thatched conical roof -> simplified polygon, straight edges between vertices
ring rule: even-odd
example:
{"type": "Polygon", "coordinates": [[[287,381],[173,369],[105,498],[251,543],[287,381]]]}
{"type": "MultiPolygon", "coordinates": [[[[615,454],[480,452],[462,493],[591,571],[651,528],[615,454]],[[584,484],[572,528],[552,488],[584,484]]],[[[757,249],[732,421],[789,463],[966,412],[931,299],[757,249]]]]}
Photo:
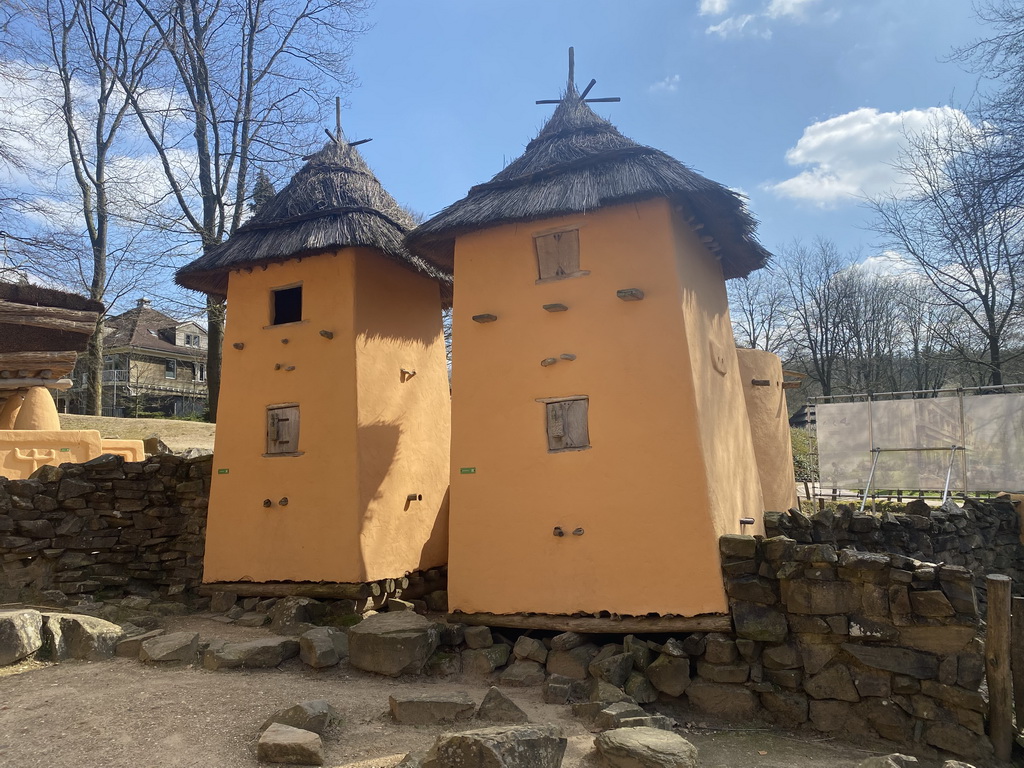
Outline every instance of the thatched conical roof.
{"type": "Polygon", "coordinates": [[[622,135],[611,123],[595,114],[577,91],[570,77],[566,92],[554,113],[522,155],[488,182],[472,188],[466,197],[449,206],[413,231],[405,242],[439,268],[453,270],[455,236],[502,224],[594,211],[599,207],[660,197],[670,199],[703,226],[701,233],[707,245],[719,255],[726,278],[744,276],[765,265],[771,256],[755,238],[756,220],[748,213],[743,196],[704,177],[663,152],[636,143],[622,135]]]}
{"type": "Polygon", "coordinates": [[[445,302],[451,299],[451,275],[410,252],[403,243],[403,238],[415,225],[408,213],[402,209],[384,188],[356,149],[339,136],[339,141],[331,140],[296,173],[286,187],[265,203],[256,215],[240,228],[223,244],[177,271],[176,282],[183,287],[220,296],[227,295],[227,275],[233,270],[282,262],[350,246],[374,248],[401,265],[439,282],[445,302]]]}

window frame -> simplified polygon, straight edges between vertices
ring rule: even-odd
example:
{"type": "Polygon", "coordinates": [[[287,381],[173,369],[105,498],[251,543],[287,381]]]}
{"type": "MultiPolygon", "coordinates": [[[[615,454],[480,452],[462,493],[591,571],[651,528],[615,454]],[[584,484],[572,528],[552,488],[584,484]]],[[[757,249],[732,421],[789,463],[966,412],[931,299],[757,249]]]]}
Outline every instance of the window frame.
{"type": "Polygon", "coordinates": [[[564,226],[555,229],[536,232],[532,234],[535,264],[537,275],[536,284],[542,284],[589,275],[590,271],[581,268],[580,226],[564,226]],[[545,274],[542,255],[541,241],[547,238],[570,233],[575,234],[575,269],[559,274],[545,274]]]}
{"type": "Polygon", "coordinates": [[[305,322],[303,318],[304,308],[303,281],[293,283],[271,288],[269,294],[269,324],[265,327],[272,328],[298,323],[305,322]],[[279,322],[277,321],[278,307],[277,298],[280,293],[298,290],[298,318],[279,322]]]}
{"type": "Polygon", "coordinates": [[[265,444],[265,452],[261,455],[267,458],[290,457],[301,456],[304,452],[299,450],[300,430],[301,425],[300,416],[300,408],[298,403],[279,403],[266,406],[264,418],[265,444]],[[284,409],[295,413],[294,439],[291,441],[293,450],[274,450],[274,443],[278,441],[271,436],[272,422],[272,414],[276,411],[284,411],[284,409]]]}
{"type": "Polygon", "coordinates": [[[177,378],[178,369],[177,360],[172,358],[165,358],[165,369],[164,378],[167,380],[176,380],[177,378]]]}
{"type": "Polygon", "coordinates": [[[544,405],[544,431],[547,442],[547,450],[548,454],[577,452],[591,449],[592,445],[589,428],[589,405],[590,397],[586,395],[574,395],[570,396],[547,398],[537,398],[536,401],[544,405]],[[582,402],[582,421],[585,432],[585,445],[569,445],[558,447],[553,447],[553,442],[551,415],[552,411],[551,405],[575,402],[582,402]]]}

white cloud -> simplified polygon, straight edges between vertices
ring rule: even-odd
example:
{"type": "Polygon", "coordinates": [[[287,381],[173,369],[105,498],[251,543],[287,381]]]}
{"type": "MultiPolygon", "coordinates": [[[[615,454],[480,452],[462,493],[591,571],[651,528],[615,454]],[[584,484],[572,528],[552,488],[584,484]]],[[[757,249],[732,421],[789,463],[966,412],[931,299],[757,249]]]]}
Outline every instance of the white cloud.
{"type": "Polygon", "coordinates": [[[652,84],[648,89],[651,92],[673,92],[677,91],[681,78],[679,74],[674,74],[666,77],[662,80],[652,84]]]}
{"type": "Polygon", "coordinates": [[[722,15],[726,13],[730,5],[731,0],[700,0],[699,9],[700,15],[722,15]]]}
{"type": "MultiPolygon", "coordinates": [[[[769,40],[772,36],[772,24],[782,21],[797,23],[808,21],[810,17],[809,8],[819,0],[738,0],[739,7],[734,14],[717,23],[706,28],[705,33],[725,39],[744,37],[758,37],[769,40]]],[[[699,14],[703,16],[722,16],[733,8],[734,0],[700,0],[699,14]]],[[[815,17],[830,22],[838,18],[838,13],[834,10],[815,17]]]]}
{"type": "Polygon", "coordinates": [[[724,39],[749,35],[766,38],[771,38],[771,30],[757,23],[760,17],[752,14],[745,14],[728,18],[718,24],[710,26],[705,30],[706,34],[714,34],[724,39]]]}
{"type": "Polygon", "coordinates": [[[903,148],[905,134],[920,131],[937,121],[965,117],[958,111],[947,106],[898,112],[884,112],[871,108],[863,108],[807,126],[798,142],[785,155],[789,165],[806,168],[789,179],[765,186],[779,196],[808,201],[825,207],[862,198],[896,191],[904,180],[893,166],[903,148]]]}
{"type": "Polygon", "coordinates": [[[882,275],[901,276],[916,272],[916,265],[904,255],[892,250],[886,250],[879,254],[867,257],[857,264],[858,268],[876,275],[882,275]]]}
{"type": "Polygon", "coordinates": [[[790,17],[803,18],[805,15],[807,7],[818,1],[816,0],[771,0],[766,11],[766,15],[772,18],[790,17]]]}

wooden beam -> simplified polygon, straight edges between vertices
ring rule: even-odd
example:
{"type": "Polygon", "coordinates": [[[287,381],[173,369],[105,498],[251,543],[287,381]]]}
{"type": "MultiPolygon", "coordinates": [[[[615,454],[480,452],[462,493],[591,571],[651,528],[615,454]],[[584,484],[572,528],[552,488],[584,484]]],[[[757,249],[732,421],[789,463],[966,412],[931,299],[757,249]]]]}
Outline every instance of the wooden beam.
{"type": "Polygon", "coordinates": [[[99,317],[99,313],[51,307],[36,306],[0,300],[0,323],[16,324],[89,334],[94,333],[99,317]]]}
{"type": "Polygon", "coordinates": [[[0,369],[17,370],[25,369],[36,370],[50,370],[63,368],[69,371],[74,368],[77,358],[77,352],[71,351],[52,352],[42,351],[28,351],[24,352],[16,352],[0,353],[0,369]]]}
{"type": "Polygon", "coordinates": [[[1000,574],[986,575],[987,599],[987,627],[984,652],[986,665],[986,677],[989,687],[989,734],[997,761],[1009,762],[1013,744],[1013,684],[1011,666],[1011,578],[1000,574]]]}
{"type": "Polygon", "coordinates": [[[619,619],[540,614],[520,614],[504,615],[488,613],[464,613],[456,611],[450,614],[451,620],[465,624],[524,629],[534,629],[599,634],[633,634],[675,632],[732,632],[732,621],[730,615],[712,614],[690,617],[623,617],[619,619]]]}
{"type": "Polygon", "coordinates": [[[380,595],[382,591],[379,583],[268,582],[219,582],[200,585],[198,590],[200,595],[210,595],[215,592],[225,591],[234,593],[242,597],[277,597],[296,596],[316,598],[361,600],[380,595]]]}
{"type": "Polygon", "coordinates": [[[5,390],[10,390],[25,389],[40,386],[46,387],[51,389],[64,390],[70,389],[73,385],[73,381],[69,379],[24,378],[0,378],[0,389],[5,390]]]}

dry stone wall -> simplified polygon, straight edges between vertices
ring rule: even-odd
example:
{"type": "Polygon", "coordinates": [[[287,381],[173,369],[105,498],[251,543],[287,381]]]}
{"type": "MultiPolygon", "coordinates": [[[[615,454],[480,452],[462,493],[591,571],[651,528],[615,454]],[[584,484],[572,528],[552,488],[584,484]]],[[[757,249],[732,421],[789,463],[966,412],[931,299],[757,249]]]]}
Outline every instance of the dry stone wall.
{"type": "Polygon", "coordinates": [[[912,501],[899,511],[885,511],[880,514],[860,513],[853,506],[841,504],[834,510],[828,507],[809,516],[796,510],[780,513],[766,513],[765,525],[768,536],[783,535],[803,544],[820,543],[879,553],[898,553],[917,560],[963,566],[971,572],[981,603],[985,602],[985,575],[993,573],[1005,574],[1013,580],[1015,593],[1024,594],[1024,548],[1020,541],[1020,516],[1010,501],[998,498],[989,500],[966,499],[961,507],[949,499],[942,507],[933,509],[921,500],[912,501]]]}
{"type": "Polygon", "coordinates": [[[791,726],[808,722],[818,730],[835,734],[875,736],[903,743],[916,742],[967,757],[986,757],[992,748],[985,734],[986,701],[980,691],[984,670],[983,643],[978,636],[979,616],[972,572],[962,565],[936,565],[903,555],[839,549],[830,544],[803,544],[783,536],[766,539],[726,535],[720,540],[725,580],[735,626],[735,636],[709,636],[697,665],[697,675],[685,692],[691,702],[709,709],[762,707],[778,722],[791,726]]]}
{"type": "Polygon", "coordinates": [[[28,480],[0,480],[0,597],[9,602],[54,589],[69,595],[97,594],[106,598],[126,594],[189,598],[201,582],[211,465],[211,456],[187,460],[171,455],[155,456],[143,462],[126,462],[120,457],[105,455],[86,463],[42,467],[28,480]]]}

